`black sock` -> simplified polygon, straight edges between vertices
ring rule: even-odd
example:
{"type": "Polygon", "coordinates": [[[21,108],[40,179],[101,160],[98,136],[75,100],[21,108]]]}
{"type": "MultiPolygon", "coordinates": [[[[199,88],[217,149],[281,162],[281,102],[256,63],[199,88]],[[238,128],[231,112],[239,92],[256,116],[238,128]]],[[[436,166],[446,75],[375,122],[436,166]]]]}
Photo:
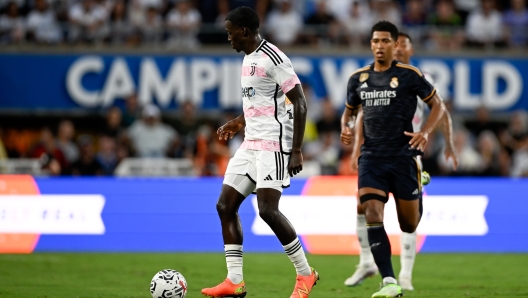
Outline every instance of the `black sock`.
{"type": "Polygon", "coordinates": [[[382,278],[389,277],[395,277],[391,261],[391,246],[386,232],[384,228],[383,223],[377,223],[375,224],[367,224],[368,238],[370,246],[371,251],[382,278]]]}

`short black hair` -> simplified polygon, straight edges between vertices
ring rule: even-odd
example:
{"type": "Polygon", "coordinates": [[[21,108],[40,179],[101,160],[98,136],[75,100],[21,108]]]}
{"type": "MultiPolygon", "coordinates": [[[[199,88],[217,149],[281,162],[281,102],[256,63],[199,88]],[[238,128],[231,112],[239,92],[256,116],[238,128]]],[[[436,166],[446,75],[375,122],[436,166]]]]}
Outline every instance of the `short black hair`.
{"type": "Polygon", "coordinates": [[[398,35],[400,37],[404,37],[408,39],[411,44],[413,43],[412,40],[412,38],[407,33],[403,32],[399,32],[398,35]]]}
{"type": "Polygon", "coordinates": [[[224,21],[230,21],[234,25],[240,27],[245,27],[254,32],[258,30],[260,23],[259,18],[257,14],[254,10],[249,7],[245,6],[241,6],[236,8],[229,12],[224,21]]]}
{"type": "Polygon", "coordinates": [[[374,32],[377,31],[385,32],[389,32],[394,41],[397,41],[399,32],[397,27],[392,23],[388,21],[380,21],[373,26],[371,32],[371,39],[372,37],[374,32]]]}

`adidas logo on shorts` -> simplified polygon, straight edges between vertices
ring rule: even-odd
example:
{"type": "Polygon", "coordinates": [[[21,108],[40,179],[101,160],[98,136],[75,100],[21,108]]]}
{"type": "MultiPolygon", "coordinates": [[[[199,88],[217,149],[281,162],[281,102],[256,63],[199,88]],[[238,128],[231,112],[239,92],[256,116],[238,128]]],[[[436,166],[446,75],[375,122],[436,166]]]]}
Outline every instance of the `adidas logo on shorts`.
{"type": "Polygon", "coordinates": [[[412,195],[416,195],[420,193],[419,192],[418,189],[414,189],[416,190],[412,193],[412,195]]]}
{"type": "Polygon", "coordinates": [[[272,181],[273,180],[271,176],[269,175],[263,180],[268,181],[272,181]]]}

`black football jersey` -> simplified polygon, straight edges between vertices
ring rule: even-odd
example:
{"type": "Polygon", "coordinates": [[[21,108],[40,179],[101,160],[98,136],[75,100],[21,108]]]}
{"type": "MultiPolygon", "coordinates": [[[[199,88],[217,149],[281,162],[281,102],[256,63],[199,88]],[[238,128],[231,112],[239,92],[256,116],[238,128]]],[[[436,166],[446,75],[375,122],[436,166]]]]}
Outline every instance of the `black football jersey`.
{"type": "Polygon", "coordinates": [[[409,143],[411,137],[405,135],[404,131],[413,132],[412,120],[417,106],[417,96],[426,102],[432,99],[436,91],[432,85],[428,82],[420,70],[413,66],[394,61],[387,71],[379,72],[373,70],[374,64],[359,69],[350,76],[347,87],[347,98],[346,107],[355,108],[361,105],[363,109],[364,144],[361,149],[361,155],[390,156],[412,156],[420,154],[420,151],[411,149],[409,143]]]}

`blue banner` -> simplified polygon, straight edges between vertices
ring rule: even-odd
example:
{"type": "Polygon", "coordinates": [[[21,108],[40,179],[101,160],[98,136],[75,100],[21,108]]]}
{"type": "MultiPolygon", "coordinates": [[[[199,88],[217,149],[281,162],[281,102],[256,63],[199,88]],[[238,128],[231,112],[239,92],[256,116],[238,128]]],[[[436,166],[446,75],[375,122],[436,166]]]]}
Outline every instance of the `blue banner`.
{"type": "MultiPolygon", "coordinates": [[[[164,251],[185,252],[223,251],[220,222],[216,210],[216,202],[220,192],[222,180],[218,178],[121,179],[117,178],[35,178],[24,176],[0,176],[6,194],[0,194],[0,233],[4,239],[0,246],[0,252],[67,251],[132,252],[160,252],[164,251]]],[[[528,252],[528,203],[522,194],[528,193],[528,181],[505,179],[435,178],[426,190],[423,215],[418,231],[418,249],[423,252],[528,252]]],[[[285,189],[281,203],[281,210],[294,225],[307,252],[317,254],[358,254],[359,246],[355,230],[356,214],[356,177],[314,177],[309,179],[293,179],[291,188],[285,189]]],[[[282,247],[269,228],[258,215],[256,196],[250,196],[242,205],[239,212],[244,230],[245,251],[280,252],[282,247]]],[[[393,244],[393,252],[398,254],[400,232],[393,199],[386,205],[385,226],[393,244]]]]}
{"type": "MultiPolygon", "coordinates": [[[[1,54],[0,59],[0,109],[38,109],[57,110],[80,109],[101,109],[114,105],[121,105],[121,100],[132,93],[137,93],[141,103],[153,102],[165,109],[172,109],[188,99],[203,109],[236,108],[241,106],[240,72],[243,55],[195,55],[173,56],[119,55],[53,55],[49,54],[35,55],[1,54]]],[[[467,58],[428,57],[414,60],[414,64],[435,77],[440,94],[447,99],[453,99],[455,109],[469,111],[483,105],[494,111],[509,111],[523,108],[528,110],[528,93],[524,88],[528,82],[528,59],[482,58],[477,59],[467,58]]],[[[318,97],[328,97],[337,109],[344,106],[347,78],[355,70],[371,62],[371,57],[313,56],[292,55],[291,60],[301,81],[309,83],[318,97]]]]}

